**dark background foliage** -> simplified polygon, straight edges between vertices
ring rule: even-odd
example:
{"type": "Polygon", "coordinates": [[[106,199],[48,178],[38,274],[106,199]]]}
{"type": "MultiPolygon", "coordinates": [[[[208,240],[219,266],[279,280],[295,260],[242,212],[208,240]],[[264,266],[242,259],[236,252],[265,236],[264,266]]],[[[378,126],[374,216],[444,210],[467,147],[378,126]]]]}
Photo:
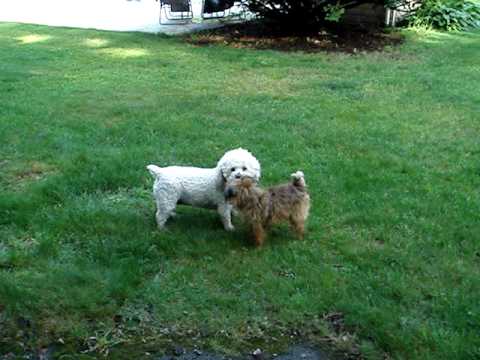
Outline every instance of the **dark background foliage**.
{"type": "Polygon", "coordinates": [[[354,7],[363,4],[373,4],[386,5],[386,0],[307,0],[303,1],[293,0],[246,0],[242,2],[246,8],[272,24],[281,24],[282,28],[286,30],[300,32],[310,32],[318,30],[322,26],[334,22],[338,22],[342,17],[346,9],[354,7]]]}

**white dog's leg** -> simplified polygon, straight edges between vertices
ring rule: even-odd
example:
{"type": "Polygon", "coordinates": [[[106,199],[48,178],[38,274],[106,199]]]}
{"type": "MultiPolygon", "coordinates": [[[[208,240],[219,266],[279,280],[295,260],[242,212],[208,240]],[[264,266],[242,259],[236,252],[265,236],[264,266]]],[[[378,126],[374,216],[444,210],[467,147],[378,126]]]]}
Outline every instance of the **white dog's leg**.
{"type": "Polygon", "coordinates": [[[234,225],[233,227],[231,220],[232,206],[226,203],[222,203],[218,205],[218,212],[220,216],[225,229],[225,230],[229,231],[233,231],[234,229],[234,225]]]}
{"type": "Polygon", "coordinates": [[[165,224],[168,218],[169,217],[164,215],[161,211],[157,210],[155,215],[158,228],[160,230],[164,229],[165,224]]]}
{"type": "Polygon", "coordinates": [[[156,201],[157,208],[156,215],[155,213],[157,225],[160,230],[164,228],[166,222],[171,215],[176,213],[174,211],[176,206],[176,202],[166,201],[164,199],[160,200],[156,201]]]}

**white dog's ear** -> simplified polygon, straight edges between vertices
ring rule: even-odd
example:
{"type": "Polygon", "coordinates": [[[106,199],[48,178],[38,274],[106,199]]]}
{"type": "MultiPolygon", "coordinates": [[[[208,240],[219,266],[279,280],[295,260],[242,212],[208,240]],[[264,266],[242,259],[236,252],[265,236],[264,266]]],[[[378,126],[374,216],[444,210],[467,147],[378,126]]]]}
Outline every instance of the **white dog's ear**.
{"type": "Polygon", "coordinates": [[[229,178],[231,169],[230,157],[234,151],[235,150],[232,150],[225,153],[218,162],[217,165],[224,180],[226,180],[229,178]]]}
{"type": "Polygon", "coordinates": [[[254,164],[255,166],[253,167],[254,171],[254,179],[257,183],[260,179],[261,175],[261,167],[259,162],[254,157],[254,164]]]}
{"type": "Polygon", "coordinates": [[[220,170],[221,170],[221,173],[224,180],[227,181],[228,178],[230,174],[229,175],[230,170],[226,166],[222,166],[220,170]]]}

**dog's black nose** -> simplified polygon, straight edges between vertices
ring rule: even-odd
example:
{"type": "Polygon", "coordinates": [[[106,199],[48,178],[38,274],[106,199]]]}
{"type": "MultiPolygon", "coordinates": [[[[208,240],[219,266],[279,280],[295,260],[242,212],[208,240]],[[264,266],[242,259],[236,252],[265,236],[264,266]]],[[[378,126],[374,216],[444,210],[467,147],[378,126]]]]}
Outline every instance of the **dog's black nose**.
{"type": "Polygon", "coordinates": [[[235,193],[235,189],[231,187],[229,187],[225,189],[224,194],[225,198],[228,199],[234,197],[236,192],[235,193]]]}
{"type": "Polygon", "coordinates": [[[240,179],[242,175],[239,173],[238,172],[235,176],[236,179],[240,179]]]}

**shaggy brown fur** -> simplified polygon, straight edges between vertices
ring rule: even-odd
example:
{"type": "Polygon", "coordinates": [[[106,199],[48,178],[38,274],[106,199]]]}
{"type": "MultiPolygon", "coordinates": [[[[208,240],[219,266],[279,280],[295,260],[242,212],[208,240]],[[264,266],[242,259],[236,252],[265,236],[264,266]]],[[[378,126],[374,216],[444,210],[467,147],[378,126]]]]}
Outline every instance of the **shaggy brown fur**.
{"type": "Polygon", "coordinates": [[[301,239],[304,237],[305,225],[309,212],[310,204],[310,197],[307,191],[303,173],[300,170],[293,174],[291,183],[275,186],[265,189],[260,188],[251,178],[247,177],[233,181],[232,183],[228,184],[225,190],[225,198],[230,203],[245,217],[251,226],[256,247],[263,244],[267,231],[272,224],[278,223],[284,221],[288,221],[293,229],[301,239]]]}

